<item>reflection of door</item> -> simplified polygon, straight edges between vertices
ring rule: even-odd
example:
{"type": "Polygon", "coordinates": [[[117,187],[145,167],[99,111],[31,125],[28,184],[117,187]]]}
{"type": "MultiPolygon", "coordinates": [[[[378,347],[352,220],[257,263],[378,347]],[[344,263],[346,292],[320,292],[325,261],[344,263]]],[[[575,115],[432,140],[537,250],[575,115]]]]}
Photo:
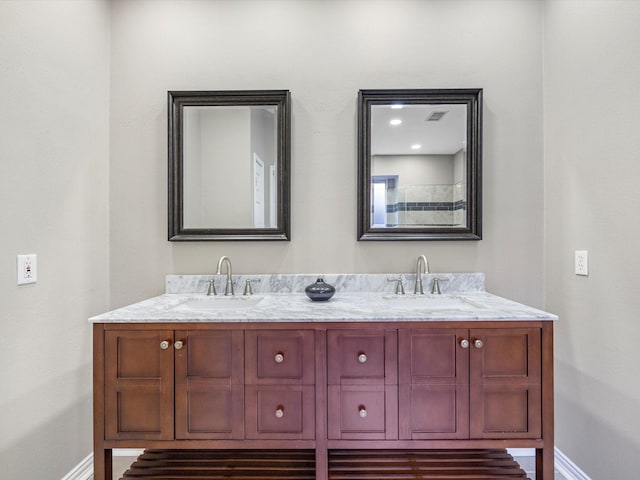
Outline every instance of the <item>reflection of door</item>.
{"type": "Polygon", "coordinates": [[[254,205],[253,226],[255,228],[264,228],[265,211],[264,202],[264,163],[260,157],[254,152],[253,156],[254,158],[254,172],[253,201],[254,205]]]}
{"type": "Polygon", "coordinates": [[[372,223],[374,227],[384,227],[386,224],[386,182],[378,182],[374,181],[372,185],[373,189],[372,196],[372,223]]]}
{"type": "Polygon", "coordinates": [[[276,208],[277,202],[276,169],[276,165],[270,165],[269,170],[269,194],[270,198],[269,209],[269,218],[270,220],[268,226],[270,228],[277,228],[277,219],[276,208]]]}
{"type": "Polygon", "coordinates": [[[397,198],[397,192],[396,187],[398,183],[398,176],[372,176],[371,203],[371,227],[385,227],[396,226],[398,223],[397,198]]]}

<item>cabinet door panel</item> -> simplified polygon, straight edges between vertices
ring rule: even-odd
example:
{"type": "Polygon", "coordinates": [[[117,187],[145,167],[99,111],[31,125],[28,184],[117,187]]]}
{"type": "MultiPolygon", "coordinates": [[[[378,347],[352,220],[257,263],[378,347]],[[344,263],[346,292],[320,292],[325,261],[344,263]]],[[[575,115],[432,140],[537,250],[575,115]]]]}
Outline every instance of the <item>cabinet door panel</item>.
{"type": "Polygon", "coordinates": [[[400,385],[400,439],[445,439],[468,438],[468,388],[463,385],[400,385]]]}
{"type": "Polygon", "coordinates": [[[506,328],[504,329],[474,329],[470,331],[470,370],[471,434],[472,438],[539,438],[541,434],[541,343],[540,330],[535,328],[506,328]],[[481,346],[475,347],[477,339],[481,342],[481,346]]]}
{"type": "Polygon", "coordinates": [[[399,434],[401,439],[445,439],[468,438],[469,430],[469,404],[468,349],[462,347],[460,341],[468,339],[468,331],[464,329],[425,329],[399,330],[399,390],[400,394],[399,423],[399,434]]]}
{"type": "Polygon", "coordinates": [[[159,440],[172,439],[174,434],[173,427],[173,331],[105,331],[105,435],[107,439],[148,439],[159,440]],[[161,348],[161,342],[166,342],[167,349],[161,348]]]}
{"type": "Polygon", "coordinates": [[[314,332],[310,330],[299,330],[287,331],[276,330],[272,331],[246,331],[246,383],[251,384],[285,384],[314,385],[315,367],[314,332]]]}
{"type": "Polygon", "coordinates": [[[252,385],[246,387],[246,412],[247,426],[246,437],[252,439],[315,439],[315,421],[314,388],[310,386],[296,386],[264,385],[256,386],[252,385]]]}
{"type": "Polygon", "coordinates": [[[210,330],[195,330],[193,331],[177,331],[175,335],[177,341],[183,342],[183,347],[175,351],[176,413],[175,411],[176,439],[242,439],[244,435],[243,390],[243,359],[243,331],[210,330]]]}

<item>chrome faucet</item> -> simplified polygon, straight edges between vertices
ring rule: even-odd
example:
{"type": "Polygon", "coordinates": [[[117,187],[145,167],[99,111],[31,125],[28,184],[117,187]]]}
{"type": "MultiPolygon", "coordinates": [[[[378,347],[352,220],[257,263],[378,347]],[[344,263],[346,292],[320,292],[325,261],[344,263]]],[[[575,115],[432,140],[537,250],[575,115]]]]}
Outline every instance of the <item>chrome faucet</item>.
{"type": "Polygon", "coordinates": [[[226,263],[227,268],[226,275],[227,279],[225,289],[225,296],[230,296],[234,295],[234,291],[232,277],[232,268],[230,259],[226,256],[222,256],[219,260],[217,266],[216,275],[220,275],[223,263],[226,263]]]}
{"type": "Polygon", "coordinates": [[[415,283],[414,294],[424,294],[422,279],[421,273],[429,274],[429,269],[428,262],[425,255],[420,255],[417,260],[416,267],[416,278],[415,283]],[[420,268],[422,263],[422,269],[420,268]]]}

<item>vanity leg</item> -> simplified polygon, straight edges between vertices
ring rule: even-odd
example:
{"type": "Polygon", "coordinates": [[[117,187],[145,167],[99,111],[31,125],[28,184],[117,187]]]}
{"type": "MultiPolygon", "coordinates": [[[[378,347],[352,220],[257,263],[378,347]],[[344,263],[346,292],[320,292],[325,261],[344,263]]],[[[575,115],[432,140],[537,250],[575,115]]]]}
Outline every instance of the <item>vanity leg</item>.
{"type": "Polygon", "coordinates": [[[536,480],[554,480],[554,448],[547,448],[541,449],[536,449],[536,480]]]}
{"type": "Polygon", "coordinates": [[[316,473],[315,480],[324,480],[328,479],[328,453],[326,448],[320,448],[315,450],[316,473]]]}
{"type": "Polygon", "coordinates": [[[315,338],[315,344],[316,366],[315,376],[316,380],[316,426],[315,424],[316,437],[315,456],[316,480],[328,480],[328,463],[327,430],[327,380],[326,357],[327,347],[326,330],[316,331],[315,338]]]}
{"type": "Polygon", "coordinates": [[[94,451],[94,471],[93,480],[112,480],[113,473],[112,470],[112,449],[105,449],[101,450],[94,451]]]}

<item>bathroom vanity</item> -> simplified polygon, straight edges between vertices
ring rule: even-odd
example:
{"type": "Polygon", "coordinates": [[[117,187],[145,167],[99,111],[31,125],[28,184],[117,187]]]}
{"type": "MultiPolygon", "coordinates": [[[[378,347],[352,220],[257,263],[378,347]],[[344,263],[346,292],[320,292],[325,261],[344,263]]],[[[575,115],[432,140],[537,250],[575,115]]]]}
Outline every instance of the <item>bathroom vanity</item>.
{"type": "MultiPolygon", "coordinates": [[[[112,448],[137,448],[172,450],[278,451],[285,454],[311,453],[315,479],[331,478],[332,454],[355,460],[376,451],[412,451],[500,449],[508,447],[536,448],[538,480],[553,480],[553,322],[556,316],[491,295],[481,290],[450,290],[442,295],[389,295],[388,284],[379,283],[380,291],[349,291],[343,284],[330,302],[312,302],[300,293],[268,292],[272,280],[263,279],[261,291],[250,297],[212,297],[191,293],[170,293],[92,318],[94,333],[94,413],[95,479],[110,480],[112,448]]],[[[452,289],[461,284],[454,276],[448,276],[452,289]]],[[[325,277],[327,281],[340,283],[340,279],[325,277]]]]}

